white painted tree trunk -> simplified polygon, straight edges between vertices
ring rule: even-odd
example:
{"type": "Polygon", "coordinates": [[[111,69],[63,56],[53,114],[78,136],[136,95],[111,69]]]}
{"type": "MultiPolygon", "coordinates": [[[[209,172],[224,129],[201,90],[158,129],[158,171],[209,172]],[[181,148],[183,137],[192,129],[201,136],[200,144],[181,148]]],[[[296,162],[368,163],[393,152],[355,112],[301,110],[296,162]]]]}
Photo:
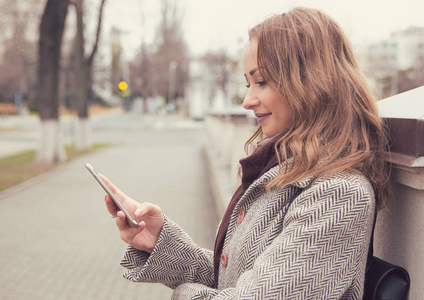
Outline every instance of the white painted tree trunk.
{"type": "Polygon", "coordinates": [[[62,139],[62,134],[59,120],[41,120],[41,128],[40,145],[37,156],[37,161],[45,163],[53,164],[62,162],[66,160],[66,154],[64,146],[62,139]]]}
{"type": "Polygon", "coordinates": [[[77,118],[76,123],[75,121],[74,136],[74,143],[76,150],[84,151],[89,150],[92,148],[92,132],[91,123],[89,119],[87,118],[77,118]]]}

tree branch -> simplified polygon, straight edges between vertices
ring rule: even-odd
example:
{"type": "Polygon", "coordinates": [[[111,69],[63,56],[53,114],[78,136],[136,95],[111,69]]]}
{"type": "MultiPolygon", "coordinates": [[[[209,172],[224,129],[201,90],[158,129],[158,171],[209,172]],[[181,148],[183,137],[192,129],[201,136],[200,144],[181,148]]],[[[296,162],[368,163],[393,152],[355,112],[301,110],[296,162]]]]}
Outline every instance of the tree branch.
{"type": "Polygon", "coordinates": [[[100,36],[102,20],[103,11],[104,5],[106,0],[101,0],[100,8],[99,9],[98,22],[97,26],[96,37],[95,41],[93,45],[93,48],[90,55],[88,59],[88,64],[91,65],[98,48],[98,44],[100,36]]]}

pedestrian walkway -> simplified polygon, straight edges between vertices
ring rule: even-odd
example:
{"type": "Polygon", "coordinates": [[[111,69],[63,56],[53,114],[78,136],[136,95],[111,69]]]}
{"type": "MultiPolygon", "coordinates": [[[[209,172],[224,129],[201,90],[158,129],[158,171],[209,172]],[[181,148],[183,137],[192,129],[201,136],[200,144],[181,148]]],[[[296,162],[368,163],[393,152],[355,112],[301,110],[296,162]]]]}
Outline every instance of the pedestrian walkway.
{"type": "Polygon", "coordinates": [[[208,182],[202,150],[204,130],[182,126],[158,126],[163,129],[116,129],[103,131],[112,139],[116,136],[121,142],[115,146],[76,159],[53,170],[32,181],[0,194],[0,299],[76,299],[156,299],[170,299],[171,290],[161,284],[142,284],[129,282],[122,277],[124,270],[118,263],[127,247],[120,239],[114,221],[105,209],[103,191],[84,167],[85,161],[90,161],[97,171],[106,175],[122,190],[138,201],[148,201],[158,204],[168,216],[179,224],[200,246],[212,248],[217,227],[217,218],[208,182]]]}

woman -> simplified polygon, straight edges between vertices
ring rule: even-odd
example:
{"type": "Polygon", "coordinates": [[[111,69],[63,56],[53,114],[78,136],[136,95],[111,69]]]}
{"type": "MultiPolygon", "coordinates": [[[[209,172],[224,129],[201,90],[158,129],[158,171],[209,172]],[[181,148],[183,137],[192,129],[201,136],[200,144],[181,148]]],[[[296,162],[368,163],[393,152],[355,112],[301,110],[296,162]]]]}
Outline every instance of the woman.
{"type": "Polygon", "coordinates": [[[365,268],[375,210],[382,202],[386,193],[387,177],[383,156],[384,138],[382,122],[378,116],[374,100],[353,56],[351,48],[341,29],[331,18],[317,10],[297,8],[287,13],[270,17],[249,31],[249,41],[244,53],[244,73],[248,90],[243,107],[254,111],[259,125],[258,129],[247,143],[249,149],[259,140],[253,153],[241,161],[242,183],[233,196],[219,228],[214,251],[199,248],[180,228],[163,214],[158,206],[148,203],[139,204],[122,193],[105,178],[108,184],[140,223],[138,228],[130,227],[110,199],[106,197],[107,208],[112,215],[117,215],[117,224],[122,238],[130,247],[121,264],[129,269],[125,277],[133,281],[148,282],[160,282],[174,289],[173,299],[362,299],[365,268]]]}

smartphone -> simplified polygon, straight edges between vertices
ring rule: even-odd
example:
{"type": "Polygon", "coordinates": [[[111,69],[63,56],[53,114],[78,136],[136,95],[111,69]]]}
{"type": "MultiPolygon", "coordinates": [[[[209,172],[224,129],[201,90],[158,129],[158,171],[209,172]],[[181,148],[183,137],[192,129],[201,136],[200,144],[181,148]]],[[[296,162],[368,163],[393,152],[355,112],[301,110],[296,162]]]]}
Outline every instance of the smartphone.
{"type": "Polygon", "coordinates": [[[97,173],[89,162],[88,161],[85,165],[85,166],[88,170],[94,177],[101,186],[114,202],[119,209],[125,213],[126,218],[130,225],[136,228],[138,225],[137,221],[133,218],[119,200],[97,173]]]}

